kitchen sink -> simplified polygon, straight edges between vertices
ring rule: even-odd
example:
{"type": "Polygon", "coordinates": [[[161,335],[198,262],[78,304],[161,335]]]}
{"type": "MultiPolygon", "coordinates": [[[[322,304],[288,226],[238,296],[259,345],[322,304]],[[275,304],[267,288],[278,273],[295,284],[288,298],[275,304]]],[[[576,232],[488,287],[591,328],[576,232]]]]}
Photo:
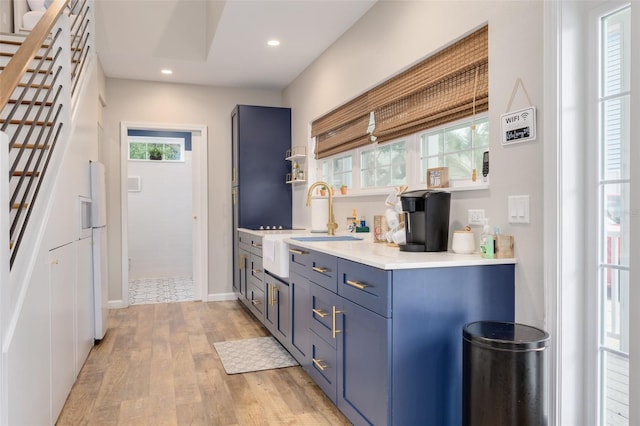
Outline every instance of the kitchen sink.
{"type": "Polygon", "coordinates": [[[291,239],[304,242],[314,242],[335,241],[345,241],[362,240],[363,238],[356,237],[348,235],[346,236],[341,235],[337,236],[320,236],[298,237],[292,237],[291,239]]]}

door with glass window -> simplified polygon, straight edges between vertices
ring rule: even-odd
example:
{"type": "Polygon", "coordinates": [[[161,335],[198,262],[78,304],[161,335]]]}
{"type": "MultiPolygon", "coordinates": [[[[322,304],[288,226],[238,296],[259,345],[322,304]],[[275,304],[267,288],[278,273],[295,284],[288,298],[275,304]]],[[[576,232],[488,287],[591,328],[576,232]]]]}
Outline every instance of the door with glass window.
{"type": "Polygon", "coordinates": [[[630,375],[629,352],[630,345],[629,296],[631,271],[630,256],[631,229],[630,224],[630,200],[632,185],[630,165],[631,114],[631,6],[619,6],[598,16],[599,38],[598,67],[599,71],[598,86],[598,178],[597,187],[590,190],[597,192],[598,208],[597,243],[598,340],[598,393],[599,397],[598,424],[603,425],[629,425],[629,379],[630,375]]]}

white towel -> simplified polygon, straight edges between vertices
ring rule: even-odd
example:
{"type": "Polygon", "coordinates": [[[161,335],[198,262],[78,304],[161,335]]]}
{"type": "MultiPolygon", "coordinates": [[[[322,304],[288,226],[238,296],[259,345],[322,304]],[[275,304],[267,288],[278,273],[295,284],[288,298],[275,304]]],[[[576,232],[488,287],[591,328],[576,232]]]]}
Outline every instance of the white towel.
{"type": "Polygon", "coordinates": [[[262,252],[263,258],[270,262],[275,262],[275,247],[276,241],[271,239],[267,236],[264,236],[262,243],[262,252]]]}

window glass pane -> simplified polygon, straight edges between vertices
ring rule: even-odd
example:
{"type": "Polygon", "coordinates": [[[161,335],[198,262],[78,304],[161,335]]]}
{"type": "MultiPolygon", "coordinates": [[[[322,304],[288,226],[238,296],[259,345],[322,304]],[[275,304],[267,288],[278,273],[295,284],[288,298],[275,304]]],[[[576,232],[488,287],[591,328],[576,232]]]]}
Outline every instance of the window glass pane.
{"type": "Polygon", "coordinates": [[[602,395],[603,402],[602,411],[602,419],[601,424],[610,425],[629,425],[629,399],[628,395],[629,379],[629,358],[610,352],[604,352],[601,369],[603,378],[602,395]]]}
{"type": "Polygon", "coordinates": [[[629,8],[626,8],[621,11],[615,13],[603,19],[602,34],[602,60],[601,64],[602,84],[601,93],[605,96],[609,96],[630,90],[630,57],[631,47],[629,42],[630,38],[630,17],[629,8]]]}
{"type": "Polygon", "coordinates": [[[615,268],[602,268],[603,279],[602,292],[602,308],[601,343],[608,348],[624,352],[628,351],[629,310],[626,304],[628,300],[629,282],[629,271],[615,268]]]}
{"type": "Polygon", "coordinates": [[[472,151],[463,151],[445,156],[445,164],[448,168],[449,176],[450,179],[470,179],[472,174],[473,164],[473,160],[472,151]]]}
{"type": "Polygon", "coordinates": [[[361,184],[363,188],[382,187],[406,184],[406,141],[402,141],[390,144],[386,144],[379,146],[374,149],[361,152],[361,184]]]}
{"type": "Polygon", "coordinates": [[[629,179],[629,161],[630,114],[629,96],[622,96],[624,97],[611,99],[603,102],[602,113],[602,133],[603,140],[601,145],[602,153],[602,179],[608,180],[615,179],[629,179]]]}
{"type": "Polygon", "coordinates": [[[163,144],[159,143],[151,143],[149,144],[148,145],[148,151],[149,159],[152,160],[162,160],[163,158],[163,144]]]}
{"type": "Polygon", "coordinates": [[[470,124],[466,123],[458,126],[449,128],[445,130],[444,139],[444,152],[452,152],[471,149],[471,131],[470,124]]]}
{"type": "Polygon", "coordinates": [[[476,126],[474,140],[474,148],[489,148],[489,124],[488,119],[476,120],[475,124],[476,126]]]}
{"type": "Polygon", "coordinates": [[[163,149],[163,160],[180,160],[181,158],[181,148],[179,144],[164,144],[163,149]]]}
{"type": "Polygon", "coordinates": [[[610,184],[602,185],[603,194],[601,203],[602,207],[601,216],[601,227],[603,234],[601,246],[601,262],[606,264],[613,265],[629,266],[629,247],[630,243],[629,214],[630,209],[629,202],[629,183],[623,183],[619,184],[610,184]]]}
{"type": "Polygon", "coordinates": [[[145,143],[130,143],[129,146],[129,158],[132,159],[147,159],[147,144],[145,143]]]}

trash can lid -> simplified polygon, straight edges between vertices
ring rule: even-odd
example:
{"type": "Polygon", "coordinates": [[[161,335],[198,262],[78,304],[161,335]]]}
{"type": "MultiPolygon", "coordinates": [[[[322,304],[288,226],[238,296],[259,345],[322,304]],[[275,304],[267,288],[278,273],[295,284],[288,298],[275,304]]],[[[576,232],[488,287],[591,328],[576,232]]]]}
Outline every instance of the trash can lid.
{"type": "Polygon", "coordinates": [[[463,338],[469,342],[497,349],[520,351],[542,350],[549,345],[549,334],[543,330],[527,325],[510,322],[488,321],[477,321],[465,325],[463,329],[463,338]]]}

